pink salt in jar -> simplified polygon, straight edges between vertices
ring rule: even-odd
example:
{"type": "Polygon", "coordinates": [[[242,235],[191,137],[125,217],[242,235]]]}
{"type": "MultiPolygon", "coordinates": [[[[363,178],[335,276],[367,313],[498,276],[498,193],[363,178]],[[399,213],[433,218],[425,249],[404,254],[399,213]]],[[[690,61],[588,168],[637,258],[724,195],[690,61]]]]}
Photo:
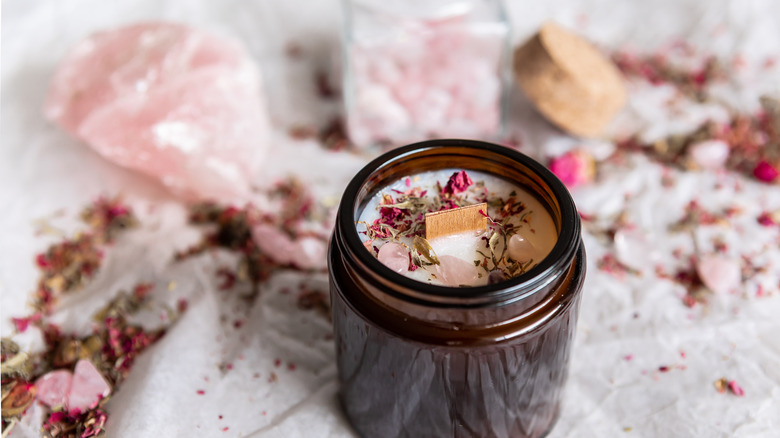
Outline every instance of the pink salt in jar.
{"type": "Polygon", "coordinates": [[[352,0],[345,2],[344,62],[343,91],[346,108],[348,134],[353,143],[361,147],[379,143],[402,144],[445,135],[469,138],[497,138],[504,127],[510,82],[510,28],[501,0],[463,0],[459,1],[409,0],[386,1],[380,0],[352,0]]]}

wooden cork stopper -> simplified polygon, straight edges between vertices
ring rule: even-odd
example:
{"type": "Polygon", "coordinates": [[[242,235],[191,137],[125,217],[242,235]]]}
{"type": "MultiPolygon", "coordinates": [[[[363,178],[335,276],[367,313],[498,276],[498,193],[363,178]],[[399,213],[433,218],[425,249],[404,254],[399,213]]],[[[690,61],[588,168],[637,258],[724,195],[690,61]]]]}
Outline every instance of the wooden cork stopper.
{"type": "Polygon", "coordinates": [[[487,218],[485,215],[487,211],[487,203],[481,203],[474,205],[429,213],[425,214],[426,236],[427,241],[443,236],[470,231],[484,231],[487,226],[487,218]]]}
{"type": "Polygon", "coordinates": [[[525,93],[545,117],[560,128],[578,136],[593,137],[600,134],[626,101],[626,92],[621,74],[610,60],[605,57],[589,42],[553,23],[546,23],[537,34],[514,52],[514,70],[516,79],[525,93]]]}

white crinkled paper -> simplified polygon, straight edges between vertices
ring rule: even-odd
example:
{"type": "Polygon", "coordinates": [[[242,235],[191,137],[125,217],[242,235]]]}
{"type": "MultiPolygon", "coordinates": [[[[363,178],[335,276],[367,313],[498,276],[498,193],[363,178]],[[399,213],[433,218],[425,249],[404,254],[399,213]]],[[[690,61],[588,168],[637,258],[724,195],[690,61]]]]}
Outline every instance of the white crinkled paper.
{"type": "MultiPolygon", "coordinates": [[[[171,303],[186,296],[190,308],[162,340],[141,356],[123,387],[109,402],[109,437],[161,436],[344,437],[353,436],[336,402],[335,362],[329,323],[315,312],[296,308],[296,292],[301,282],[324,290],[327,276],[283,272],[274,276],[251,307],[216,287],[213,272],[234,262],[228,254],[207,255],[178,264],[169,263],[173,252],[197,241],[198,233],[187,226],[184,207],[145,178],[111,164],[43,119],[41,111],[49,79],[58,60],[79,40],[95,30],[141,20],[175,20],[235,35],[244,41],[264,71],[276,131],[271,155],[257,180],[261,185],[291,172],[314,186],[317,197],[331,204],[368,157],[325,151],[312,141],[287,138],[286,128],[297,123],[325,125],[336,108],[317,99],[312,74],[330,66],[340,27],[340,2],[304,2],[156,0],[152,1],[18,0],[5,2],[2,17],[2,147],[0,151],[0,282],[3,336],[12,332],[9,317],[26,315],[25,303],[38,278],[32,257],[59,238],[53,235],[35,236],[35,220],[42,218],[70,233],[80,228],[75,220],[80,208],[99,195],[123,193],[139,214],[143,227],[124,235],[108,252],[102,269],[88,288],[67,299],[57,320],[66,327],[88,329],[86,316],[120,290],[143,280],[157,284],[156,300],[171,303]],[[299,43],[305,56],[296,60],[284,56],[288,42],[299,43]],[[228,363],[234,368],[223,373],[219,366],[228,363]]],[[[685,291],[671,281],[657,278],[653,269],[620,279],[599,270],[596,261],[612,249],[586,228],[589,269],[563,413],[551,437],[628,436],[775,436],[780,428],[780,253],[777,227],[763,227],[754,220],[762,210],[780,210],[780,190],[730,173],[671,172],[677,183],[672,191],[661,187],[663,168],[637,155],[625,167],[603,166],[599,183],[572,191],[580,211],[606,220],[625,211],[641,239],[649,239],[670,270],[679,262],[669,256],[674,247],[693,252],[693,239],[706,248],[714,235],[724,240],[733,256],[747,255],[765,269],[743,283],[743,290],[711,297],[709,305],[689,308],[680,303],[685,291]],[[668,225],[683,216],[684,208],[694,197],[709,211],[736,204],[742,209],[729,227],[710,226],[688,233],[669,234],[668,225]],[[716,393],[712,382],[722,377],[737,380],[745,391],[745,397],[716,393]],[[763,298],[755,294],[759,284],[766,290],[763,298]]],[[[755,110],[760,93],[780,94],[780,72],[757,68],[767,56],[780,57],[780,5],[771,1],[656,2],[560,1],[543,3],[507,2],[519,42],[550,16],[605,46],[651,49],[679,37],[726,58],[740,52],[748,62],[734,83],[716,87],[713,94],[739,108],[755,110]]],[[[679,107],[674,118],[662,107],[671,90],[633,85],[629,106],[612,128],[617,132],[639,131],[647,140],[692,128],[698,121],[726,116],[717,104],[679,107]]],[[[523,150],[541,158],[581,145],[601,155],[609,152],[609,143],[569,139],[553,129],[519,97],[513,110],[514,130],[523,140],[523,150]]],[[[34,347],[41,342],[28,332],[19,341],[34,347]]],[[[36,436],[21,424],[12,436],[36,436]]]]}

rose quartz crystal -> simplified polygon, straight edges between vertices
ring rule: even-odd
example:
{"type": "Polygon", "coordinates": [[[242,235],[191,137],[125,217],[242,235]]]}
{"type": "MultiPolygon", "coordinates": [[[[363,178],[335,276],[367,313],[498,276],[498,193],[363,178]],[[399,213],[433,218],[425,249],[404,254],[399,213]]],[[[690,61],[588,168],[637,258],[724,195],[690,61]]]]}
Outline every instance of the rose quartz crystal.
{"type": "Polygon", "coordinates": [[[277,263],[284,265],[292,265],[302,269],[321,269],[326,267],[326,244],[322,240],[312,237],[302,237],[294,239],[279,228],[270,225],[262,224],[255,226],[252,230],[253,239],[257,244],[261,251],[269,256],[277,263]]]}
{"type": "Polygon", "coordinates": [[[76,409],[84,411],[94,406],[103,398],[109,395],[112,390],[101,374],[89,360],[82,359],[77,362],[75,368],[71,387],[68,398],[68,405],[69,409],[76,409]]]}
{"type": "Polygon", "coordinates": [[[36,397],[41,402],[52,408],[63,406],[69,409],[77,409],[82,412],[94,406],[103,398],[110,394],[111,388],[102,375],[89,360],[83,359],[77,362],[73,373],[67,370],[55,370],[44,375],[36,381],[37,393],[36,397]]]}
{"type": "Polygon", "coordinates": [[[530,241],[519,234],[515,234],[510,237],[507,248],[509,257],[514,260],[520,262],[526,262],[531,259],[538,251],[530,241]]]}
{"type": "Polygon", "coordinates": [[[699,142],[691,145],[688,151],[689,158],[701,168],[708,170],[715,170],[723,168],[730,154],[730,147],[726,142],[719,140],[708,140],[699,142]]]}
{"type": "Polygon", "coordinates": [[[56,370],[47,373],[39,378],[35,383],[37,390],[36,398],[41,402],[52,408],[66,405],[68,401],[68,396],[72,383],[72,373],[67,370],[56,370]]]}
{"type": "Polygon", "coordinates": [[[407,273],[410,261],[409,256],[409,251],[401,243],[389,242],[381,246],[377,255],[377,259],[386,266],[395,272],[402,274],[407,273]]]}
{"type": "Polygon", "coordinates": [[[151,175],[174,192],[189,198],[202,198],[239,200],[248,193],[251,180],[267,147],[270,128],[259,72],[242,46],[234,40],[171,23],[146,23],[96,33],[75,46],[60,64],[53,77],[44,110],[46,117],[85,142],[111,162],[151,175]]]}
{"type": "MultiPolygon", "coordinates": [[[[388,2],[372,8],[364,7],[352,17],[352,34],[347,48],[351,82],[345,89],[345,99],[348,104],[348,132],[351,140],[358,146],[367,146],[380,142],[400,144],[432,137],[490,138],[499,134],[501,121],[502,79],[501,73],[506,33],[497,22],[475,23],[467,10],[444,16],[419,17],[421,6],[414,3],[407,15],[383,10],[393,8],[394,2],[388,2]]],[[[474,2],[462,2],[476,8],[474,2]]]]}
{"type": "Polygon", "coordinates": [[[473,263],[450,255],[445,255],[438,257],[441,264],[433,266],[433,272],[444,286],[457,287],[461,285],[470,285],[474,283],[478,277],[478,271],[473,263]]]}
{"type": "Polygon", "coordinates": [[[698,261],[696,266],[697,272],[705,286],[716,293],[726,293],[740,285],[741,279],[741,270],[738,261],[726,256],[715,254],[709,254],[701,257],[698,261]]]}

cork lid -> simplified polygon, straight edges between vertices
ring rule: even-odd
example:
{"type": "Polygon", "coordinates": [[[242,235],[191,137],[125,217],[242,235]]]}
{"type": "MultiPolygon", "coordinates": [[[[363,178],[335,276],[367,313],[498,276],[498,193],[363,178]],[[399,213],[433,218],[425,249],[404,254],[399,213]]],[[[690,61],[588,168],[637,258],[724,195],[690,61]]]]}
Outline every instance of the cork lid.
{"type": "Polygon", "coordinates": [[[626,92],[622,78],[615,65],[586,40],[550,22],[545,24],[538,33],[515,51],[514,60],[515,77],[524,92],[546,118],[562,129],[578,136],[591,137],[599,135],[626,102],[626,92]]]}

